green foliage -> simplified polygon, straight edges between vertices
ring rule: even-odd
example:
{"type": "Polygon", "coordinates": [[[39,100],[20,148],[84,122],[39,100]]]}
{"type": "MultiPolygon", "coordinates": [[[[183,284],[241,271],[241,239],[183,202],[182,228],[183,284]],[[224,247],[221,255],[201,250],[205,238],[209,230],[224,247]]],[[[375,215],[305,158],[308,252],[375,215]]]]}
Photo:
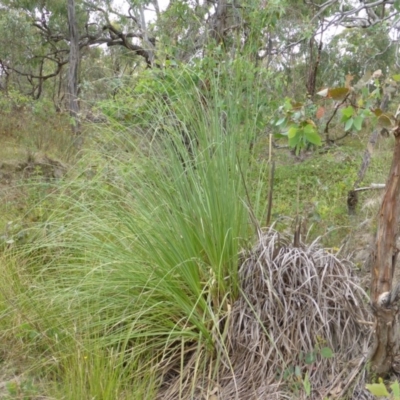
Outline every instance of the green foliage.
{"type": "Polygon", "coordinates": [[[296,154],[299,154],[301,150],[306,149],[312,145],[317,146],[321,146],[321,138],[318,133],[316,125],[310,116],[315,112],[315,106],[311,103],[296,103],[287,98],[285,101],[284,105],[279,108],[279,114],[282,115],[274,124],[282,131],[276,137],[287,137],[288,141],[289,147],[295,150],[296,154]]]}
{"type": "Polygon", "coordinates": [[[215,53],[195,62],[191,67],[171,62],[167,62],[166,68],[159,70],[148,70],[141,74],[139,79],[132,81],[126,80],[124,89],[120,91],[118,101],[114,102],[106,101],[100,103],[101,110],[114,122],[128,126],[139,124],[142,129],[148,129],[153,125],[155,120],[160,120],[163,114],[167,114],[169,120],[174,119],[184,125],[192,125],[192,116],[203,111],[189,101],[187,106],[184,110],[180,105],[190,92],[185,94],[188,87],[194,87],[196,99],[203,107],[215,108],[215,113],[219,113],[222,120],[227,113],[234,109],[236,115],[230,115],[226,122],[232,124],[223,127],[228,133],[232,130],[241,129],[248,123],[252,124],[252,134],[254,138],[259,137],[264,131],[268,119],[269,99],[263,92],[263,81],[268,78],[268,73],[257,67],[244,57],[240,57],[230,60],[221,54],[215,58],[215,53]],[[153,101],[160,109],[156,111],[147,105],[153,101]],[[245,84],[233,85],[233,79],[245,84]],[[189,111],[187,107],[197,108],[189,111]]]}
{"type": "Polygon", "coordinates": [[[328,347],[323,347],[319,350],[321,351],[321,356],[324,358],[331,358],[333,357],[333,353],[331,349],[328,347]]]}
{"type": "Polygon", "coordinates": [[[393,382],[390,386],[391,391],[389,392],[386,385],[385,384],[382,379],[379,379],[379,383],[377,383],[367,384],[366,387],[369,391],[372,394],[377,397],[384,397],[388,398],[392,400],[399,400],[400,398],[400,388],[399,383],[397,380],[393,382]]]}
{"type": "MultiPolygon", "coordinates": [[[[383,95],[390,96],[398,91],[398,83],[395,76],[390,78],[383,79],[382,70],[378,70],[373,73],[366,73],[354,86],[350,86],[354,76],[346,75],[346,87],[332,87],[323,89],[316,93],[321,97],[314,102],[309,100],[305,103],[298,103],[288,98],[278,109],[279,116],[274,125],[280,129],[280,133],[275,135],[279,138],[287,136],[290,149],[294,149],[297,155],[304,149],[314,145],[321,145],[321,138],[319,131],[323,130],[329,140],[336,140],[329,136],[329,125],[339,109],[341,117],[339,123],[343,124],[344,132],[354,131],[358,132],[362,130],[364,123],[368,120],[374,125],[386,128],[394,128],[396,119],[392,113],[383,113],[377,104],[381,102],[383,95]],[[313,118],[320,121],[328,112],[332,114],[325,122],[325,126],[320,123],[316,123],[313,118]],[[322,97],[324,104],[317,106],[322,97]],[[372,79],[374,80],[373,89],[370,88],[372,79]]],[[[341,139],[347,135],[341,135],[341,139]]]]}
{"type": "Polygon", "coordinates": [[[345,132],[354,129],[361,132],[363,122],[367,116],[371,116],[373,115],[371,111],[367,109],[363,109],[360,113],[356,114],[356,112],[353,106],[350,105],[345,108],[341,110],[342,115],[341,122],[345,124],[344,127],[345,132]]]}
{"type": "Polygon", "coordinates": [[[2,113],[10,115],[14,112],[22,110],[28,107],[32,107],[34,103],[31,98],[23,94],[19,91],[10,89],[7,94],[0,93],[0,105],[2,113]]]}
{"type": "Polygon", "coordinates": [[[303,389],[305,393],[306,397],[310,397],[312,392],[312,384],[310,380],[310,371],[312,371],[312,366],[317,360],[317,358],[329,358],[333,357],[333,353],[331,349],[327,347],[322,347],[322,348],[318,345],[316,345],[315,350],[307,354],[299,353],[299,363],[293,366],[289,366],[277,377],[284,379],[291,386],[294,393],[299,394],[300,390],[303,389]]]}
{"type": "Polygon", "coordinates": [[[321,72],[323,81],[329,85],[338,85],[343,78],[345,73],[350,73],[355,76],[356,80],[360,79],[367,71],[374,71],[380,69],[385,72],[387,67],[393,65],[395,56],[394,49],[390,44],[390,38],[387,33],[387,27],[383,24],[378,24],[368,29],[358,28],[346,29],[335,35],[325,48],[321,62],[321,72]],[[332,63],[332,53],[338,51],[340,48],[340,57],[336,57],[332,63]]]}
{"type": "Polygon", "coordinates": [[[56,156],[65,161],[71,158],[76,151],[73,147],[68,115],[64,113],[57,113],[53,104],[49,99],[43,99],[36,101],[16,90],[11,90],[6,94],[0,92],[0,136],[7,139],[8,141],[18,143],[19,147],[24,149],[25,154],[32,154],[38,151],[47,152],[52,156],[56,156]]]}
{"type": "Polygon", "coordinates": [[[34,400],[37,396],[39,392],[38,388],[33,381],[29,379],[26,379],[21,382],[16,380],[7,382],[5,386],[7,393],[3,399],[6,400],[34,400]]]}

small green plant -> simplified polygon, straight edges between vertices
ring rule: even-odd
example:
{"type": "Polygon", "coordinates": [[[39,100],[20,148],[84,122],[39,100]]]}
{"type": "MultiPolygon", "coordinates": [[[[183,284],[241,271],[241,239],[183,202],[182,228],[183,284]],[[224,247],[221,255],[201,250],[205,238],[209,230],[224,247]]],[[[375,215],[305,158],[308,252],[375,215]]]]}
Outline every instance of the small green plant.
{"type": "Polygon", "coordinates": [[[345,108],[341,110],[342,117],[341,118],[341,122],[344,123],[344,131],[346,132],[354,129],[357,131],[361,131],[364,120],[368,117],[372,116],[372,112],[368,109],[361,109],[358,114],[356,110],[353,106],[350,105],[345,108]]]}
{"type": "Polygon", "coordinates": [[[385,397],[391,400],[400,400],[400,386],[398,380],[396,380],[389,386],[390,390],[390,392],[389,392],[386,384],[384,383],[382,378],[379,378],[379,382],[378,383],[368,384],[366,386],[367,390],[372,394],[377,397],[385,397]]]}
{"type": "Polygon", "coordinates": [[[280,129],[280,133],[275,135],[278,137],[287,137],[289,146],[290,148],[295,150],[296,154],[300,154],[300,151],[311,146],[321,146],[321,137],[319,136],[315,122],[311,118],[312,114],[315,113],[315,107],[311,102],[301,103],[297,103],[287,98],[284,103],[279,109],[279,113],[284,115],[275,122],[275,126],[280,129]]]}
{"type": "Polygon", "coordinates": [[[300,352],[299,357],[299,365],[290,366],[281,373],[283,374],[278,374],[278,378],[281,378],[286,381],[294,393],[298,393],[303,388],[307,397],[311,397],[312,387],[310,376],[310,372],[313,365],[319,359],[328,359],[334,356],[333,350],[328,347],[324,346],[321,347],[322,341],[316,345],[314,351],[306,353],[300,352]]]}
{"type": "Polygon", "coordinates": [[[25,379],[20,381],[16,380],[11,381],[7,382],[5,386],[7,391],[6,398],[5,396],[4,400],[34,400],[38,394],[39,391],[37,387],[31,379],[25,379]]]}

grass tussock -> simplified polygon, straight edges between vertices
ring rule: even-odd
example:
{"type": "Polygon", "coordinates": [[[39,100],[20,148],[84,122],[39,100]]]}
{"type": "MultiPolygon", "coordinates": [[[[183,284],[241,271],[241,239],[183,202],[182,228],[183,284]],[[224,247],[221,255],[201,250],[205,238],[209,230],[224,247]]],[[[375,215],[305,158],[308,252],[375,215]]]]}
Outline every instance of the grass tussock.
{"type": "MultiPolygon", "coordinates": [[[[148,97],[152,87],[140,94],[145,105],[135,119],[136,126],[115,120],[108,125],[112,130],[102,131],[92,137],[97,147],[86,154],[68,174],[56,192],[50,191],[36,208],[46,207],[47,213],[32,230],[27,244],[14,249],[9,256],[15,260],[5,272],[12,285],[0,289],[4,294],[4,314],[14,319],[14,332],[22,329],[26,315],[30,315],[28,330],[33,330],[44,346],[37,359],[36,371],[46,371],[54,385],[50,394],[57,398],[61,392],[71,393],[70,398],[143,399],[144,388],[153,387],[151,398],[174,386],[174,399],[195,396],[200,381],[205,394],[213,390],[204,382],[215,382],[222,358],[228,358],[221,324],[238,294],[237,270],[240,251],[253,236],[254,232],[245,183],[251,173],[252,158],[249,150],[254,139],[255,123],[254,115],[243,114],[242,106],[235,96],[204,98],[190,74],[182,82],[176,81],[169,89],[179,91],[171,105],[159,96],[148,97]],[[90,173],[81,169],[92,165],[90,173]]],[[[262,185],[261,179],[251,184],[254,213],[262,214],[262,185]]],[[[28,355],[37,346],[27,334],[22,345],[28,355]]],[[[239,97],[244,88],[236,88],[239,97]]],[[[123,112],[124,98],[119,105],[123,112]]]]}
{"type": "Polygon", "coordinates": [[[350,392],[354,399],[370,398],[370,394],[364,390],[365,366],[372,328],[368,324],[370,316],[365,304],[368,297],[358,284],[351,264],[320,248],[317,241],[308,246],[294,247],[286,237],[271,229],[263,234],[240,268],[239,273],[241,297],[233,304],[229,322],[229,340],[232,368],[231,378],[221,389],[222,398],[254,399],[265,398],[271,399],[298,398],[306,398],[308,382],[309,388],[308,398],[320,399],[332,396],[339,398],[350,392]]]}

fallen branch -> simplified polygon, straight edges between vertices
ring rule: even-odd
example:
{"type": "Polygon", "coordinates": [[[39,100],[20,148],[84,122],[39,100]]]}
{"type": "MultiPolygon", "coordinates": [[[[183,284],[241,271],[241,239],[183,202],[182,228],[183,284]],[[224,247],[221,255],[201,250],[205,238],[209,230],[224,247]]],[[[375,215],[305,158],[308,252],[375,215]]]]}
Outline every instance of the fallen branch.
{"type": "Polygon", "coordinates": [[[370,190],[383,189],[387,186],[384,184],[379,184],[371,183],[372,184],[368,187],[365,187],[357,188],[352,191],[356,192],[365,191],[370,190]]]}
{"type": "Polygon", "coordinates": [[[354,189],[349,191],[348,194],[347,198],[348,214],[351,215],[355,215],[356,213],[356,207],[358,203],[358,192],[370,190],[383,189],[387,186],[384,184],[376,184],[372,183],[369,187],[363,187],[354,189]]]}

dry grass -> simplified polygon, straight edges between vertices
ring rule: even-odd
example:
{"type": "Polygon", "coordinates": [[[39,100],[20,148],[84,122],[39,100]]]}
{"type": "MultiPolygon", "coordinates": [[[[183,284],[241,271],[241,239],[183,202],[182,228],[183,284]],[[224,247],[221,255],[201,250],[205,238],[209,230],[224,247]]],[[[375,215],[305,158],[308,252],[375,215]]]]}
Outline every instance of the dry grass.
{"type": "Polygon", "coordinates": [[[349,261],[341,260],[319,247],[317,241],[307,247],[303,245],[295,248],[287,238],[271,229],[265,233],[240,267],[241,295],[233,306],[229,329],[232,368],[228,368],[225,381],[221,381],[220,399],[278,399],[307,398],[303,384],[309,378],[312,391],[308,398],[319,399],[326,397],[341,398],[346,394],[355,399],[373,398],[364,390],[365,366],[371,336],[370,316],[366,307],[368,297],[358,284],[349,261]],[[323,356],[322,348],[330,348],[334,354],[331,358],[323,356]]]}
{"type": "Polygon", "coordinates": [[[159,399],[256,400],[310,399],[314,400],[331,399],[370,400],[374,398],[366,389],[368,351],[371,343],[372,319],[368,307],[368,296],[359,284],[351,261],[341,259],[321,248],[317,240],[309,246],[301,245],[295,247],[290,238],[270,229],[261,235],[258,242],[245,258],[239,270],[241,294],[219,326],[227,354],[222,350],[218,371],[213,370],[213,362],[203,354],[203,362],[199,361],[200,353],[187,351],[181,370],[176,367],[176,375],[165,382],[168,388],[159,392],[159,399]],[[306,391],[307,380],[310,384],[310,393],[306,391]],[[202,365],[201,372],[196,365],[202,365]]]}

